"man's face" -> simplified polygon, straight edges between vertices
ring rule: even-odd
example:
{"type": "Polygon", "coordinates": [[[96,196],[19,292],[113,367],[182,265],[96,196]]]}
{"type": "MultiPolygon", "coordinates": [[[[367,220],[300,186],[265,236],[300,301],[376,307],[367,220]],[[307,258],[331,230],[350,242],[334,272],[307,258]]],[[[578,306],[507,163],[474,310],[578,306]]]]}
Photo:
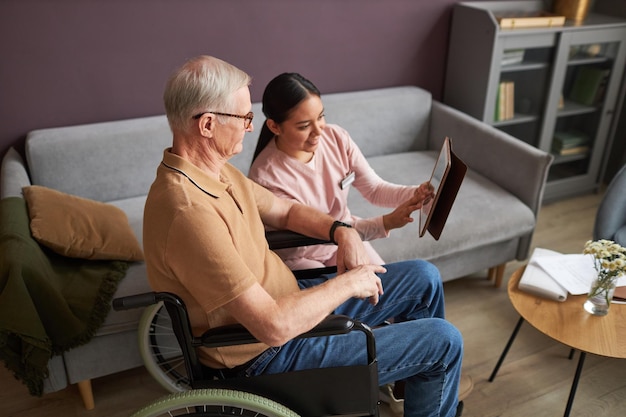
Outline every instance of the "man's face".
{"type": "MultiPolygon", "coordinates": [[[[243,139],[246,132],[252,132],[254,128],[252,122],[246,130],[245,126],[244,119],[233,117],[229,117],[221,116],[226,118],[226,123],[222,124],[218,122],[216,123],[215,144],[217,150],[225,159],[229,159],[233,156],[241,152],[243,148],[243,139]]],[[[234,99],[235,107],[231,113],[239,115],[244,115],[251,111],[251,103],[249,87],[243,87],[234,93],[234,99]]]]}

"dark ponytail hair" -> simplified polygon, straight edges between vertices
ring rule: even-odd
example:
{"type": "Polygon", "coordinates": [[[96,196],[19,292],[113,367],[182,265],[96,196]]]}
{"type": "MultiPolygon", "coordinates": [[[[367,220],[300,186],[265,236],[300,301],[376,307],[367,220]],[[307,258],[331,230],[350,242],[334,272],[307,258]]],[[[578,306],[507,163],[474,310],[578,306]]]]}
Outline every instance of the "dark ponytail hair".
{"type": "MultiPolygon", "coordinates": [[[[277,76],[269,82],[264,91],[262,99],[262,109],[263,113],[267,119],[271,119],[279,124],[286,120],[291,112],[298,104],[311,95],[321,96],[320,92],[314,84],[299,74],[297,73],[284,73],[277,76]]],[[[266,120],[263,124],[252,160],[253,162],[256,158],[272,139],[274,135],[269,128],[266,120]]]]}

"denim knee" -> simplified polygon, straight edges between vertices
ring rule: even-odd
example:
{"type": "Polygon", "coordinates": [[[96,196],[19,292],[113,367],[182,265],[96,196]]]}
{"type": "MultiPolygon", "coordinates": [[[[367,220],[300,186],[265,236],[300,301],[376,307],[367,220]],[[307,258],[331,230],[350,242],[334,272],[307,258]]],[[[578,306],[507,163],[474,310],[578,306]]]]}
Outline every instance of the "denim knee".
{"type": "Polygon", "coordinates": [[[414,278],[431,282],[433,286],[441,286],[441,282],[442,282],[440,273],[438,269],[435,265],[428,261],[417,259],[415,260],[408,260],[386,265],[384,267],[394,269],[394,266],[399,268],[408,275],[412,275],[414,278]]]}

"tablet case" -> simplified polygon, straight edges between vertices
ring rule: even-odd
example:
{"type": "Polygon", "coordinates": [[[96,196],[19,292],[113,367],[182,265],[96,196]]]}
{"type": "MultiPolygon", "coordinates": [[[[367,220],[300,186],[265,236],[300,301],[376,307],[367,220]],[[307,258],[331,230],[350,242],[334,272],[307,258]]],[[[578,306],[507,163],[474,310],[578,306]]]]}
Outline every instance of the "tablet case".
{"type": "MultiPolygon", "coordinates": [[[[420,238],[427,230],[435,240],[439,240],[449,214],[467,170],[467,165],[453,152],[451,140],[446,137],[444,142],[443,149],[448,145],[450,153],[450,165],[448,168],[448,172],[444,175],[437,194],[434,198],[433,205],[430,211],[429,218],[427,218],[425,227],[420,234],[420,238]]],[[[420,210],[420,216],[424,214],[420,210]]]]}

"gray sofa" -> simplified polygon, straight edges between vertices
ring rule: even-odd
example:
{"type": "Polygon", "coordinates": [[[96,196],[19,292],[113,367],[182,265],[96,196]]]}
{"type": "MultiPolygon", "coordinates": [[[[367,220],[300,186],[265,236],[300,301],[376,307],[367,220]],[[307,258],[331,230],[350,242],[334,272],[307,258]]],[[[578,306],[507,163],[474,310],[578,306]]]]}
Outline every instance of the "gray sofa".
{"type": "MultiPolygon", "coordinates": [[[[327,121],[341,125],[349,131],[375,170],[384,178],[396,183],[415,184],[428,179],[443,140],[447,136],[452,138],[454,151],[464,160],[469,169],[440,240],[435,242],[429,235],[418,239],[417,222],[392,232],[388,239],[372,242],[386,262],[415,258],[428,259],[439,267],[444,281],[487,270],[499,282],[505,262],[527,257],[546,178],[551,156],[432,99],[429,93],[416,87],[396,87],[366,91],[323,95],[327,121]]],[[[170,146],[171,134],[164,115],[86,125],[37,130],[29,133],[25,145],[26,165],[17,151],[11,150],[3,158],[0,188],[1,197],[20,195],[22,186],[37,184],[87,198],[109,203],[124,210],[141,243],[143,205],[164,148],[170,146]]],[[[62,389],[68,384],[79,383],[84,400],[89,403],[91,379],[143,365],[137,347],[137,325],[142,311],[111,312],[97,335],[87,344],[56,357],[50,362],[50,374],[44,388],[47,393],[62,389]]],[[[243,152],[230,161],[246,174],[263,119],[260,103],[253,103],[255,131],[246,135],[243,152]]],[[[143,263],[134,263],[117,289],[116,297],[149,291],[143,263]]],[[[382,211],[365,202],[357,193],[352,192],[350,206],[353,213],[362,216],[370,216],[382,211]]]]}

